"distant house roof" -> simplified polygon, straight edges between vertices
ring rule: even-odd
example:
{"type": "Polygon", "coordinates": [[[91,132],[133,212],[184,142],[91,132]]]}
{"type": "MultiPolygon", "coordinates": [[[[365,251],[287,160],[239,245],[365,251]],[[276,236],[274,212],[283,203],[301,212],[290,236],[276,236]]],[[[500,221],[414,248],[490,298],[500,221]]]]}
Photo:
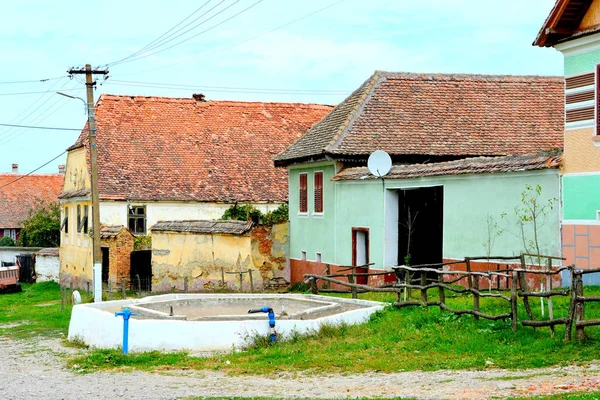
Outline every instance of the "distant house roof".
{"type": "Polygon", "coordinates": [[[22,227],[21,222],[27,218],[31,209],[35,208],[40,203],[48,203],[58,201],[58,196],[61,192],[65,175],[59,174],[39,174],[26,176],[15,173],[5,173],[0,175],[0,229],[5,228],[9,228],[13,229],[22,227]]]}
{"type": "Polygon", "coordinates": [[[151,227],[152,232],[168,231],[175,232],[194,233],[205,234],[216,233],[240,235],[249,232],[252,227],[252,222],[223,220],[214,221],[196,220],[189,220],[185,221],[159,221],[151,227]]]}
{"type": "Polygon", "coordinates": [[[276,166],[329,158],[336,159],[352,158],[365,160],[374,150],[383,150],[396,157],[417,155],[458,157],[521,154],[562,147],[564,123],[563,77],[467,75],[397,73],[377,71],[353,93],[291,146],[274,158],[276,166]]]}
{"type": "Polygon", "coordinates": [[[591,34],[600,31],[600,27],[594,26],[588,28],[580,29],[580,25],[585,15],[592,4],[592,0],[557,0],[555,4],[539,32],[533,44],[533,45],[543,47],[549,47],[566,40],[591,34]]]}
{"type": "MultiPolygon", "coordinates": [[[[420,177],[468,174],[498,173],[547,169],[555,169],[560,167],[562,153],[558,151],[524,155],[517,155],[494,157],[477,157],[445,162],[426,164],[410,164],[393,166],[389,174],[384,179],[404,179],[420,177]]],[[[331,179],[335,181],[344,180],[352,180],[379,179],[369,173],[367,167],[345,168],[331,179]]]]}
{"type": "Polygon", "coordinates": [[[47,256],[58,257],[59,255],[59,248],[44,248],[35,253],[36,256],[47,256]]]}
{"type": "MultiPolygon", "coordinates": [[[[292,143],[331,110],[331,106],[313,104],[223,101],[202,101],[191,98],[180,98],[102,95],[98,101],[96,114],[100,199],[229,202],[282,202],[287,200],[287,173],[273,167],[272,158],[292,143]]],[[[87,146],[87,131],[84,131],[70,150],[87,146]]]]}
{"type": "Polygon", "coordinates": [[[123,230],[127,231],[128,232],[132,235],[133,235],[125,226],[121,225],[102,225],[100,231],[100,235],[101,239],[111,239],[117,237],[118,234],[123,230]]]}

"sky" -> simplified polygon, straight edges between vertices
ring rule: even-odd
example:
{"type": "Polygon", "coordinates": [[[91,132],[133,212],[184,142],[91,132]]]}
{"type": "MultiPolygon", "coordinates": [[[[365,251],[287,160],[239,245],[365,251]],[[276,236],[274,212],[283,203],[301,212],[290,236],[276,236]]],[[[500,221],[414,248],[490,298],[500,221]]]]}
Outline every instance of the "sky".
{"type": "MultiPolygon", "coordinates": [[[[81,129],[87,119],[82,101],[58,95],[56,90],[85,99],[85,90],[81,75],[70,80],[65,71],[88,63],[95,67],[108,65],[108,80],[98,79],[95,99],[102,93],[190,98],[193,93],[204,93],[208,100],[268,101],[337,104],[377,70],[410,72],[530,75],[563,75],[562,55],[553,49],[533,47],[532,43],[555,0],[422,0],[418,1],[394,0],[110,0],[98,2],[32,0],[6,3],[2,9],[0,37],[0,124],[10,124],[81,129]],[[134,54],[148,45],[157,47],[145,52],[134,54]],[[166,31],[165,43],[157,41],[166,31]],[[132,55],[126,62],[116,62],[132,55]]],[[[10,172],[12,163],[19,163],[19,172],[27,173],[41,167],[38,172],[53,173],[66,161],[65,149],[75,142],[79,132],[0,127],[0,172],[10,172]]]]}

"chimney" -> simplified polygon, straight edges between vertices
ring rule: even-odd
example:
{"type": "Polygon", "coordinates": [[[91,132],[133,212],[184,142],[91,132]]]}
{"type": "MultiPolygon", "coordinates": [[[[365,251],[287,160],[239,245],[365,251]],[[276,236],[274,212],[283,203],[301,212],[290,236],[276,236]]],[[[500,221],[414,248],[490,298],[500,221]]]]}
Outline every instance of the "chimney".
{"type": "Polygon", "coordinates": [[[18,173],[18,164],[14,163],[12,165],[12,173],[18,173]]]}
{"type": "Polygon", "coordinates": [[[59,174],[63,174],[64,176],[66,169],[66,168],[64,164],[60,165],[58,165],[58,170],[59,174]]]}
{"type": "Polygon", "coordinates": [[[204,94],[199,93],[197,94],[193,94],[192,96],[194,99],[195,100],[199,102],[206,102],[206,99],[204,94]]]}

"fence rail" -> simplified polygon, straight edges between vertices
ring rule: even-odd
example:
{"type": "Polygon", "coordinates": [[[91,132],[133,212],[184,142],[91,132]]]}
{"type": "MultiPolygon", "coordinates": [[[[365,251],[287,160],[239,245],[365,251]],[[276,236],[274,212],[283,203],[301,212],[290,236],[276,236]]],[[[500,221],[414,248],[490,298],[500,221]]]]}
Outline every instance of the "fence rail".
{"type": "Polygon", "coordinates": [[[459,315],[472,314],[476,319],[503,320],[510,319],[513,331],[518,330],[518,324],[534,328],[549,327],[553,336],[557,325],[565,325],[565,340],[571,340],[572,327],[575,326],[577,340],[585,338],[584,327],[600,325],[600,319],[585,319],[585,304],[589,302],[600,302],[600,296],[584,296],[583,287],[583,274],[600,273],[600,269],[577,270],[573,265],[557,268],[553,267],[553,260],[562,260],[558,257],[532,254],[522,254],[518,256],[468,257],[461,261],[413,266],[394,266],[391,271],[360,273],[355,271],[363,266],[343,268],[351,272],[344,274],[338,272],[326,275],[310,274],[304,275],[314,295],[325,290],[319,288],[318,282],[322,281],[348,288],[354,299],[358,293],[377,292],[397,293],[398,299],[394,304],[398,308],[415,306],[426,307],[438,307],[443,310],[459,315]],[[471,260],[491,260],[513,261],[518,267],[501,269],[485,272],[472,270],[471,260]],[[446,301],[447,292],[462,294],[467,293],[472,295],[473,305],[472,309],[455,309],[449,306],[446,301]],[[495,298],[506,302],[506,312],[492,315],[481,311],[480,302],[481,298],[495,298]],[[481,288],[480,279],[489,279],[490,289],[493,278],[499,283],[499,278],[504,278],[511,294],[485,292],[481,288]],[[387,285],[373,286],[356,283],[356,278],[363,276],[368,278],[392,273],[395,277],[395,282],[387,285]],[[552,300],[554,296],[569,297],[568,317],[555,318],[552,300]],[[543,299],[548,303],[548,319],[536,320],[530,303],[530,298],[540,298],[543,309],[543,299]],[[571,277],[570,286],[566,289],[553,288],[552,276],[559,274],[567,270],[571,277]],[[538,277],[540,284],[540,291],[531,290],[527,277],[538,277]],[[532,259],[544,260],[545,264],[536,268],[528,267],[526,261],[528,257],[532,259]],[[519,320],[518,311],[519,300],[523,304],[527,318],[519,320]],[[465,264],[465,270],[448,270],[444,267],[454,264],[465,264]],[[437,300],[431,301],[428,292],[437,289],[437,300]],[[418,301],[408,294],[412,290],[418,290],[418,301]],[[466,282],[465,286],[456,285],[461,282],[466,282]]]}

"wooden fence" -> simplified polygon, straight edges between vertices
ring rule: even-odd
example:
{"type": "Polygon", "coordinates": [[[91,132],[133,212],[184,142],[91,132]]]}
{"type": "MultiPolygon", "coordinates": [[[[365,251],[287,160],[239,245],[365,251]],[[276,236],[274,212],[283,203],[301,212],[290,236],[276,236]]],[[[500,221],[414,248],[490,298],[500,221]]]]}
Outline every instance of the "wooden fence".
{"type": "Polygon", "coordinates": [[[316,294],[326,291],[331,292],[331,289],[319,289],[318,280],[347,287],[353,298],[357,298],[358,293],[373,292],[397,293],[398,299],[394,304],[398,308],[413,306],[429,307],[434,306],[457,315],[470,314],[476,319],[503,320],[511,320],[513,332],[517,330],[519,321],[522,326],[538,327],[549,327],[553,336],[555,325],[565,325],[565,340],[571,340],[572,325],[575,325],[577,339],[584,339],[584,327],[600,325],[600,319],[585,320],[585,302],[600,302],[600,297],[583,296],[583,274],[600,273],[600,269],[578,270],[571,266],[553,268],[552,262],[561,258],[551,256],[527,254],[512,257],[468,257],[461,261],[413,266],[398,266],[389,271],[358,273],[356,269],[368,267],[370,265],[342,268],[338,273],[325,275],[308,274],[304,275],[310,285],[312,292],[316,294]],[[486,272],[472,271],[471,261],[491,259],[514,262],[520,267],[500,269],[486,272]],[[472,295],[473,305],[472,309],[453,309],[446,304],[446,295],[448,291],[461,294],[468,293],[472,295]],[[506,311],[495,315],[485,313],[480,311],[480,300],[487,297],[500,299],[506,301],[506,311]],[[531,298],[546,299],[548,307],[548,319],[535,321],[530,302],[531,298]],[[569,311],[567,317],[554,318],[552,298],[556,296],[569,297],[569,311]],[[395,282],[377,286],[356,283],[358,277],[370,277],[395,273],[395,282]],[[570,272],[571,282],[567,289],[553,289],[553,276],[566,270],[570,272]],[[527,280],[527,275],[536,276],[543,284],[543,290],[537,291],[530,289],[527,280]],[[545,261],[539,269],[528,267],[526,263],[526,257],[545,261]],[[491,283],[496,282],[494,292],[480,290],[481,279],[487,279],[491,288],[491,283]],[[518,312],[519,298],[522,302],[528,319],[519,320],[518,312]],[[451,270],[444,270],[448,265],[465,263],[465,271],[451,270]],[[428,291],[437,290],[437,300],[431,301],[428,291]],[[409,292],[416,290],[420,293],[419,300],[414,300],[409,292]],[[505,281],[505,287],[501,288],[500,281],[505,281]],[[346,278],[346,281],[336,278],[346,278]]]}

